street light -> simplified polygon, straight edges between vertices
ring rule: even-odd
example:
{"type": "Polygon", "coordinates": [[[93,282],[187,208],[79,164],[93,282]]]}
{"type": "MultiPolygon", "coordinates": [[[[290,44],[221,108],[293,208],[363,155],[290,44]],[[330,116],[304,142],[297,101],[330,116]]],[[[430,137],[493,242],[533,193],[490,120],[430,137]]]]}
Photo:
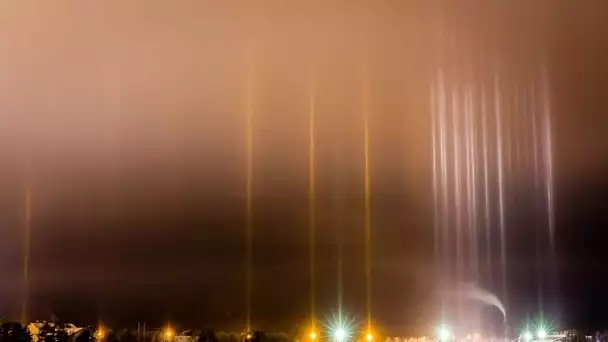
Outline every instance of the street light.
{"type": "Polygon", "coordinates": [[[312,331],[311,333],[310,331],[309,338],[312,342],[313,341],[317,339],[317,335],[315,331],[312,331]]]}
{"type": "Polygon", "coordinates": [[[439,341],[446,341],[450,339],[451,337],[451,332],[448,326],[444,325],[442,325],[437,328],[436,334],[439,341]]]}
{"type": "Polygon", "coordinates": [[[522,335],[523,340],[527,342],[528,342],[532,341],[533,337],[533,334],[529,331],[525,331],[522,335]]]}
{"type": "Polygon", "coordinates": [[[369,342],[373,341],[374,339],[374,337],[372,333],[370,332],[368,332],[365,337],[365,340],[369,342]]]}
{"type": "Polygon", "coordinates": [[[547,336],[547,331],[543,328],[539,328],[539,330],[537,332],[537,337],[542,340],[546,338],[547,336]]]}
{"type": "Polygon", "coordinates": [[[164,337],[167,339],[171,339],[175,334],[172,328],[171,327],[167,327],[164,332],[164,337]]]}
{"type": "Polygon", "coordinates": [[[336,341],[344,341],[347,336],[347,333],[345,329],[341,327],[338,327],[334,332],[334,337],[336,341]]]}
{"type": "Polygon", "coordinates": [[[98,340],[100,340],[104,338],[105,337],[105,333],[103,327],[98,327],[97,331],[95,333],[95,338],[98,340]]]}

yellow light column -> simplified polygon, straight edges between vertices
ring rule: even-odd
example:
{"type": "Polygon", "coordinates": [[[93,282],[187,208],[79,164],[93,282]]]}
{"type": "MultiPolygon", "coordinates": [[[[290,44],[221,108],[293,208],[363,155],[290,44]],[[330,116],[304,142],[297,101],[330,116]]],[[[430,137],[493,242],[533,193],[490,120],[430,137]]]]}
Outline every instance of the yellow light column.
{"type": "Polygon", "coordinates": [[[32,208],[32,187],[29,179],[28,178],[25,191],[24,216],[24,224],[23,228],[24,232],[23,241],[23,294],[21,312],[21,320],[23,324],[28,324],[29,290],[29,269],[31,245],[31,230],[32,208]]]}
{"type": "Polygon", "coordinates": [[[251,59],[249,59],[246,79],[245,100],[246,130],[246,222],[246,264],[247,271],[246,278],[247,283],[246,304],[246,326],[247,332],[251,331],[252,301],[252,290],[253,264],[252,260],[253,218],[253,127],[254,105],[254,74],[251,59]]]}
{"type": "Polygon", "coordinates": [[[370,145],[369,126],[370,106],[369,81],[366,70],[364,70],[362,100],[364,127],[364,219],[365,241],[365,268],[366,290],[367,325],[367,330],[369,333],[372,329],[372,314],[371,291],[372,286],[371,273],[371,231],[372,227],[371,218],[371,196],[370,173],[370,145]]]}
{"type": "Polygon", "coordinates": [[[316,91],[314,81],[310,85],[309,96],[308,110],[309,118],[309,187],[308,191],[309,199],[309,228],[310,280],[310,311],[311,326],[310,339],[315,340],[317,336],[316,329],[316,302],[315,279],[315,255],[316,233],[316,173],[315,136],[316,114],[316,91]]]}

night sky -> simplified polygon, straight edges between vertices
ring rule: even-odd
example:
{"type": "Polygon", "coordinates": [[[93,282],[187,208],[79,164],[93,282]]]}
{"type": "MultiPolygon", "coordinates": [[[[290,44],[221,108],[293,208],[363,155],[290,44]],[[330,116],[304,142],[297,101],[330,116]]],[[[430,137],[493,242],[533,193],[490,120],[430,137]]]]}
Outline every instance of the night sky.
{"type": "MultiPolygon", "coordinates": [[[[124,327],[143,320],[158,326],[169,320],[185,325],[241,329],[245,318],[246,276],[245,194],[246,174],[246,82],[253,88],[253,322],[263,329],[286,329],[305,320],[309,311],[308,178],[308,94],[311,75],[316,79],[317,145],[317,305],[320,317],[329,317],[338,307],[338,259],[343,260],[341,293],[345,311],[363,319],[365,311],[364,249],[363,122],[361,107],[361,71],[364,64],[369,80],[374,321],[389,331],[423,331],[436,322],[437,271],[433,248],[432,166],[428,85],[435,66],[447,49],[470,57],[471,65],[487,66],[494,59],[521,78],[541,64],[548,72],[554,134],[556,267],[536,266],[538,237],[531,233],[538,212],[526,210],[527,201],[514,201],[507,209],[508,280],[507,310],[515,326],[527,315],[536,316],[540,303],[556,322],[590,328],[603,327],[608,296],[603,286],[608,278],[605,250],[608,240],[608,101],[608,2],[602,0],[468,1],[137,1],[25,1],[1,1],[0,7],[0,316],[18,319],[22,297],[23,239],[26,189],[31,186],[30,318],[58,317],[86,324],[99,320],[124,327]],[[538,279],[545,283],[540,297],[538,279]]],[[[533,198],[525,178],[507,184],[516,198],[533,198]]],[[[496,277],[484,273],[479,284],[502,296],[496,277]]]]}

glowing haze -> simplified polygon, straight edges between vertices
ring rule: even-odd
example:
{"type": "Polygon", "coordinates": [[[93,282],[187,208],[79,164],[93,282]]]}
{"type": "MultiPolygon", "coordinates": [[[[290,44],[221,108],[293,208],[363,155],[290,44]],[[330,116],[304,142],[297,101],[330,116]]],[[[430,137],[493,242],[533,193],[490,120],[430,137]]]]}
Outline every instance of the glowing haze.
{"type": "MultiPolygon", "coordinates": [[[[2,152],[0,260],[2,314],[18,316],[23,288],[24,220],[31,228],[28,272],[30,316],[56,315],[83,321],[99,318],[125,323],[150,315],[149,321],[176,320],[238,325],[244,321],[247,154],[247,96],[251,96],[252,320],[267,327],[304,319],[310,306],[308,291],[309,118],[310,80],[315,78],[316,311],[334,310],[340,301],[355,316],[366,317],[365,259],[364,118],[361,96],[363,87],[368,89],[371,248],[372,310],[378,323],[406,330],[428,326],[437,316],[432,294],[437,278],[433,238],[434,214],[448,220],[456,213],[479,218],[482,232],[485,201],[483,169],[491,171],[491,202],[500,199],[497,178],[501,171],[508,173],[505,230],[525,230],[521,225],[534,225],[539,214],[520,210],[524,203],[547,203],[529,188],[547,179],[542,126],[523,125],[526,110],[511,111],[517,91],[550,103],[551,112],[538,119],[551,120],[555,180],[576,188],[581,177],[593,178],[605,163],[608,144],[600,136],[606,104],[598,89],[606,82],[582,65],[598,66],[602,60],[592,47],[605,39],[601,0],[593,10],[570,1],[516,1],[512,2],[370,1],[31,1],[0,1],[0,148],[2,152]],[[474,101],[475,108],[495,106],[493,80],[498,69],[505,75],[503,119],[513,127],[526,127],[521,135],[540,145],[507,164],[516,171],[499,168],[495,142],[485,145],[492,160],[484,166],[483,144],[461,142],[470,153],[461,161],[479,166],[476,176],[463,174],[463,211],[443,212],[433,207],[433,165],[440,169],[440,150],[454,147],[432,122],[432,88],[439,94],[441,76],[447,84],[484,83],[487,96],[458,87],[456,101],[474,101]],[[534,172],[534,161],[542,160],[542,175],[534,172]],[[532,89],[546,91],[545,99],[532,89]],[[285,305],[267,308],[267,302],[285,305]]],[[[480,244],[479,273],[472,278],[499,293],[523,294],[535,298],[539,288],[531,282],[500,283],[499,267],[508,268],[514,280],[534,255],[509,246],[526,243],[519,233],[480,244]],[[501,243],[507,244],[501,257],[501,243]]],[[[482,127],[491,127],[488,139],[497,139],[493,108],[487,123],[475,115],[475,131],[456,130],[482,141],[482,127]]],[[[502,141],[514,151],[526,144],[511,131],[502,141]]],[[[516,311],[537,310],[536,299],[529,306],[507,301],[516,311]]],[[[452,172],[447,191],[454,193],[452,172]]],[[[528,101],[529,108],[545,108],[528,101]]]]}

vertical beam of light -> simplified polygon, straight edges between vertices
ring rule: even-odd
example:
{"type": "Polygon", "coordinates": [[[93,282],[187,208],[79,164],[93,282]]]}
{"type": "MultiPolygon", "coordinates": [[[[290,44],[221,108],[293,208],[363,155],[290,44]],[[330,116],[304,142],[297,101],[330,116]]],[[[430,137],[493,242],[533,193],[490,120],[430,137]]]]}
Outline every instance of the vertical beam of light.
{"type": "Polygon", "coordinates": [[[366,285],[367,328],[366,334],[372,334],[372,285],[372,230],[371,185],[370,126],[370,122],[371,106],[370,102],[371,94],[370,89],[371,85],[370,78],[369,57],[368,52],[373,48],[370,44],[373,38],[370,30],[372,21],[377,18],[376,6],[372,6],[373,1],[363,0],[363,11],[362,35],[361,39],[363,48],[362,55],[362,94],[364,155],[364,188],[365,216],[364,220],[365,230],[365,263],[366,285]]]}
{"type": "Polygon", "coordinates": [[[449,254],[449,214],[449,192],[448,188],[449,184],[448,171],[447,150],[446,119],[446,107],[447,99],[443,72],[441,69],[439,72],[438,87],[439,85],[438,94],[439,101],[438,106],[440,157],[441,180],[442,198],[441,210],[443,217],[442,227],[443,235],[442,247],[443,251],[442,262],[444,268],[444,272],[447,262],[447,258],[449,254]]]}
{"type": "Polygon", "coordinates": [[[247,283],[246,298],[246,325],[247,331],[251,331],[252,307],[252,302],[253,260],[252,242],[253,236],[253,126],[254,106],[254,78],[252,66],[248,64],[245,94],[246,136],[246,241],[246,278],[247,283]]]}
{"type": "Polygon", "coordinates": [[[529,83],[524,87],[522,87],[521,101],[522,105],[522,113],[524,120],[524,135],[522,139],[522,152],[523,164],[522,170],[524,170],[525,174],[528,175],[531,169],[532,162],[531,160],[532,154],[529,149],[533,144],[531,141],[532,137],[531,128],[531,113],[529,92],[529,83]]]}
{"type": "MultiPolygon", "coordinates": [[[[447,217],[449,212],[448,201],[448,184],[446,150],[446,118],[445,87],[443,73],[443,69],[438,69],[436,80],[432,82],[431,93],[431,113],[432,117],[433,181],[434,226],[435,236],[435,254],[437,262],[437,271],[440,276],[439,282],[440,288],[445,288],[445,273],[447,269],[447,259],[449,248],[449,221],[447,217]]],[[[445,318],[445,301],[443,297],[441,299],[441,317],[445,318]]]]}
{"type": "Polygon", "coordinates": [[[369,140],[370,92],[369,57],[367,53],[370,46],[370,21],[374,16],[374,6],[372,6],[370,1],[364,0],[363,5],[364,12],[362,27],[362,45],[363,49],[362,60],[362,92],[361,96],[362,98],[364,146],[364,209],[365,255],[366,302],[367,320],[367,333],[372,332],[372,301],[371,296],[372,290],[371,265],[372,261],[371,240],[371,199],[370,176],[370,145],[369,140]]]}
{"type": "Polygon", "coordinates": [[[521,141],[522,139],[521,134],[526,125],[521,123],[522,109],[522,100],[520,92],[522,86],[516,84],[514,92],[514,109],[512,112],[514,117],[511,129],[512,142],[514,139],[515,148],[514,157],[514,161],[513,161],[515,172],[521,171],[521,141]]]}
{"type": "Polygon", "coordinates": [[[472,229],[472,223],[473,219],[472,214],[472,183],[471,156],[470,141],[471,131],[470,112],[471,112],[469,100],[469,91],[468,86],[466,86],[463,95],[463,108],[464,120],[463,118],[464,127],[463,131],[464,135],[464,157],[465,189],[466,199],[465,203],[466,209],[466,224],[465,228],[468,235],[469,256],[468,261],[468,271],[472,273],[474,269],[473,248],[473,242],[475,238],[472,229]]]}
{"type": "Polygon", "coordinates": [[[484,221],[485,231],[486,253],[486,265],[488,273],[491,275],[491,223],[490,210],[491,204],[489,190],[489,179],[488,156],[488,134],[487,111],[486,93],[485,86],[482,86],[481,93],[481,108],[482,142],[483,165],[484,175],[483,183],[484,193],[484,221]]]}
{"type": "MultiPolygon", "coordinates": [[[[436,261],[438,266],[441,266],[440,259],[440,239],[441,235],[440,228],[441,223],[440,218],[438,192],[438,166],[437,160],[438,156],[437,147],[437,104],[438,98],[435,81],[431,83],[430,93],[431,99],[431,124],[432,156],[432,180],[433,202],[433,213],[434,235],[434,252],[436,261]]],[[[441,267],[438,267],[437,271],[441,275],[441,267]]]]}
{"type": "Polygon", "coordinates": [[[463,259],[462,225],[461,196],[460,162],[461,158],[460,153],[460,141],[459,126],[460,118],[459,111],[460,111],[457,90],[452,89],[452,121],[453,155],[454,183],[454,200],[456,227],[456,247],[457,279],[461,279],[462,275],[463,259]]]}
{"type": "Polygon", "coordinates": [[[372,314],[371,289],[372,285],[371,272],[371,256],[371,199],[370,176],[370,148],[369,125],[370,108],[369,97],[369,80],[366,74],[364,74],[363,93],[362,99],[363,103],[364,135],[364,196],[365,206],[364,210],[365,250],[365,266],[366,288],[367,325],[367,331],[371,331],[372,314]]]}
{"type": "MultiPolygon", "coordinates": [[[[338,256],[337,259],[337,280],[336,284],[337,288],[337,301],[339,321],[342,322],[343,304],[343,256],[342,233],[342,229],[343,221],[341,215],[342,215],[341,204],[339,204],[339,221],[337,225],[337,232],[338,236],[337,251],[338,256]]],[[[340,203],[339,194],[335,196],[339,199],[336,200],[340,203]]]]}
{"type": "Polygon", "coordinates": [[[545,190],[547,217],[548,232],[549,238],[549,259],[550,275],[551,279],[549,283],[552,287],[551,290],[555,293],[559,287],[556,280],[557,274],[556,265],[555,226],[554,201],[554,180],[553,157],[553,140],[551,108],[547,70],[543,67],[541,76],[542,78],[542,118],[541,122],[543,134],[542,133],[543,145],[543,158],[545,162],[545,190]]]}
{"type": "MultiPolygon", "coordinates": [[[[438,113],[440,105],[439,90],[439,84],[442,78],[438,75],[437,80],[432,80],[430,92],[431,100],[431,117],[432,161],[432,180],[433,202],[434,247],[434,251],[436,266],[436,272],[440,275],[444,273],[443,254],[441,251],[442,227],[442,223],[445,213],[440,209],[439,188],[439,175],[438,166],[441,162],[438,163],[438,158],[441,158],[441,153],[438,149],[438,139],[441,139],[441,132],[439,129],[439,124],[438,113]]],[[[443,298],[441,298],[441,308],[442,316],[444,315],[445,305],[443,298]]],[[[442,288],[443,282],[440,278],[440,285],[442,288]]]]}
{"type": "MultiPolygon", "coordinates": [[[[440,288],[445,288],[445,276],[449,246],[449,221],[447,218],[449,210],[448,203],[448,187],[446,141],[446,102],[444,78],[441,67],[437,72],[436,81],[432,81],[431,94],[432,133],[433,147],[433,182],[434,212],[435,246],[435,253],[437,260],[437,270],[440,277],[439,282],[440,288]]],[[[445,300],[441,297],[441,315],[445,317],[445,300]]]]}
{"type": "Polygon", "coordinates": [[[343,247],[342,242],[343,220],[343,204],[340,192],[342,191],[341,182],[340,171],[342,168],[342,160],[343,152],[341,146],[342,138],[341,136],[336,138],[336,144],[334,162],[335,160],[335,171],[334,186],[336,187],[334,195],[336,222],[337,248],[337,269],[336,290],[339,322],[342,322],[343,294],[343,247]]]}
{"type": "Polygon", "coordinates": [[[533,179],[535,191],[538,192],[539,190],[540,175],[539,160],[539,153],[538,122],[538,106],[536,101],[536,97],[535,86],[530,87],[530,96],[531,118],[532,150],[533,166],[533,179]]]}
{"type": "Polygon", "coordinates": [[[309,92],[308,106],[309,124],[309,180],[309,187],[308,191],[309,199],[309,245],[310,249],[309,254],[310,260],[310,299],[311,331],[316,332],[316,305],[315,282],[315,260],[316,228],[316,172],[315,137],[316,115],[316,88],[313,80],[309,92]]]}
{"type": "Polygon", "coordinates": [[[343,243],[342,241],[344,222],[343,210],[344,202],[342,195],[343,190],[342,185],[343,178],[342,176],[344,152],[343,145],[343,133],[342,129],[337,129],[333,141],[333,210],[335,226],[336,240],[336,300],[338,311],[338,321],[342,322],[343,282],[343,243]]]}
{"type": "Polygon", "coordinates": [[[29,291],[29,269],[31,246],[31,232],[32,210],[32,188],[30,180],[28,178],[25,191],[24,211],[23,236],[23,295],[21,309],[21,320],[23,324],[28,324],[29,291]]]}
{"type": "MultiPolygon", "coordinates": [[[[478,167],[477,163],[478,159],[478,137],[477,126],[478,118],[477,118],[479,109],[474,99],[477,88],[475,85],[469,96],[471,124],[470,146],[471,152],[471,170],[472,182],[471,186],[472,198],[472,215],[473,247],[473,269],[472,282],[479,282],[480,278],[479,242],[480,240],[479,229],[478,206],[478,167]]],[[[481,328],[481,312],[477,310],[475,312],[475,323],[477,328],[481,328]]]]}
{"type": "Polygon", "coordinates": [[[506,274],[506,251],[505,220],[504,197],[504,181],[503,158],[502,116],[501,99],[499,84],[499,77],[497,73],[495,78],[494,87],[495,118],[496,130],[496,146],[498,194],[498,202],[500,242],[500,255],[502,282],[502,288],[504,299],[507,295],[506,283],[507,285],[506,274]]]}
{"type": "MultiPolygon", "coordinates": [[[[437,114],[439,134],[439,152],[440,174],[441,202],[440,210],[441,216],[441,237],[440,274],[439,285],[442,292],[445,288],[446,279],[448,276],[448,259],[450,252],[450,234],[449,230],[450,226],[449,213],[450,213],[449,200],[448,162],[447,158],[446,115],[446,109],[448,101],[446,94],[446,87],[444,79],[444,72],[446,67],[445,34],[445,19],[443,11],[443,5],[438,7],[439,14],[435,17],[439,18],[438,25],[438,31],[439,68],[437,78],[437,114]]],[[[441,300],[441,316],[442,322],[446,317],[446,310],[445,299],[442,295],[441,300]]]]}
{"type": "Polygon", "coordinates": [[[478,230],[477,207],[477,168],[476,131],[476,112],[473,99],[473,93],[469,88],[467,95],[468,104],[469,132],[469,137],[468,141],[469,151],[470,175],[470,190],[471,194],[470,203],[470,211],[471,219],[470,221],[472,233],[472,243],[473,275],[476,277],[479,271],[478,266],[479,263],[478,258],[479,253],[478,248],[478,230]]]}
{"type": "MultiPolygon", "coordinates": [[[[542,196],[542,192],[540,188],[539,159],[538,142],[538,108],[536,100],[535,84],[533,83],[529,90],[530,105],[530,120],[532,155],[533,183],[535,206],[539,201],[538,196],[542,196]]],[[[542,269],[543,260],[542,253],[542,248],[543,240],[540,227],[536,227],[536,266],[538,270],[542,269]]],[[[542,272],[537,272],[538,311],[542,317],[543,313],[544,299],[543,296],[543,280],[542,272]]]]}
{"type": "MultiPolygon", "coordinates": [[[[512,84],[508,83],[510,81],[506,76],[498,82],[504,84],[498,88],[502,88],[500,101],[501,103],[501,121],[500,125],[502,142],[501,141],[503,172],[503,183],[508,184],[513,176],[513,150],[512,137],[514,118],[513,112],[515,111],[514,101],[512,95],[512,84]],[[507,115],[502,115],[503,113],[507,113],[507,115]]],[[[504,193],[504,202],[505,206],[511,205],[512,194],[507,186],[504,193]]]]}
{"type": "Polygon", "coordinates": [[[543,145],[543,158],[545,165],[545,188],[546,196],[548,228],[550,247],[551,253],[554,253],[555,247],[555,240],[554,205],[554,184],[553,161],[553,155],[551,117],[551,112],[548,90],[547,74],[543,70],[542,79],[542,116],[541,120],[543,145]]]}

